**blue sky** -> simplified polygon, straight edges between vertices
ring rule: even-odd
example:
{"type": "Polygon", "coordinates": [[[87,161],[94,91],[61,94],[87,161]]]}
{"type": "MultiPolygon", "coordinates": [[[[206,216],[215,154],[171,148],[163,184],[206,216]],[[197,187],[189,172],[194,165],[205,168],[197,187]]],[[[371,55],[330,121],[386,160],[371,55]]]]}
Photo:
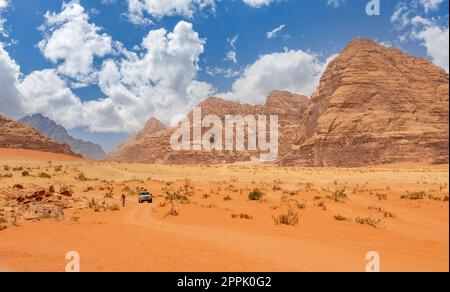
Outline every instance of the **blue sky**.
{"type": "Polygon", "coordinates": [[[183,7],[167,7],[159,0],[100,0],[96,1],[22,0],[0,0],[0,39],[4,73],[0,73],[0,84],[16,79],[17,88],[6,89],[0,96],[0,112],[15,118],[38,110],[70,129],[74,136],[100,143],[109,150],[142,126],[150,116],[155,116],[167,123],[174,116],[184,113],[197,102],[209,95],[217,95],[243,102],[262,103],[268,90],[283,89],[311,95],[329,58],[338,53],[354,38],[365,37],[386,45],[398,47],[411,54],[427,58],[448,71],[448,41],[448,0],[381,1],[381,15],[369,16],[365,13],[368,0],[329,1],[325,0],[286,0],[282,1],[258,0],[186,0],[183,7]],[[151,32],[165,28],[165,34],[150,38],[147,48],[142,42],[151,32]],[[87,62],[85,71],[75,69],[77,62],[87,62]],[[88,36],[72,39],[71,33],[75,30],[88,36]],[[171,40],[171,33],[182,41],[188,37],[187,45],[171,40]],[[162,44],[161,51],[153,52],[149,49],[162,44]],[[142,73],[143,68],[151,68],[154,72],[142,73]],[[166,57],[165,52],[172,48],[175,52],[166,57]],[[274,76],[264,76],[264,72],[273,72],[274,76]],[[90,54],[93,60],[81,58],[90,54]],[[84,46],[88,41],[93,45],[84,46]]]}

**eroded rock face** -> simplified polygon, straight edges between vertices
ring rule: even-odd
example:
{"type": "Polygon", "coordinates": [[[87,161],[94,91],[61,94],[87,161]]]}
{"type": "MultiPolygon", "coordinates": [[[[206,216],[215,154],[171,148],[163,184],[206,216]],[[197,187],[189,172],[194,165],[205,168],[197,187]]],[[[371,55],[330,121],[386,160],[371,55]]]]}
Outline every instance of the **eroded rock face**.
{"type": "Polygon", "coordinates": [[[46,152],[58,153],[80,157],[80,155],[72,152],[68,144],[59,144],[48,138],[30,126],[19,122],[14,121],[0,115],[0,148],[24,149],[41,151],[46,152]]]}
{"type": "MultiPolygon", "coordinates": [[[[396,49],[386,48],[366,39],[360,39],[352,41],[339,56],[331,62],[322,77],[317,92],[310,98],[286,92],[277,91],[270,94],[265,105],[251,106],[211,97],[200,104],[203,116],[214,113],[222,118],[226,115],[278,115],[280,136],[279,143],[279,158],[277,163],[290,166],[322,166],[353,167],[404,162],[437,163],[448,163],[449,81],[448,76],[444,70],[421,58],[409,56],[396,49]]],[[[175,129],[158,126],[147,127],[108,156],[110,160],[126,162],[169,163],[231,163],[250,160],[259,156],[259,152],[239,151],[173,151],[170,146],[170,138],[175,129]]],[[[154,121],[149,123],[153,125],[158,124],[154,121]]],[[[192,121],[192,112],[188,116],[192,121]]]]}
{"type": "Polygon", "coordinates": [[[282,158],[281,163],[287,165],[328,166],[360,166],[402,162],[448,163],[449,81],[448,76],[444,70],[421,58],[409,56],[396,49],[386,48],[368,40],[360,39],[352,42],[345,49],[328,67],[321,79],[320,86],[311,99],[311,103],[301,123],[298,135],[297,148],[282,158]]]}
{"type": "MultiPolygon", "coordinates": [[[[220,151],[216,150],[210,151],[174,151],[170,144],[170,139],[175,130],[174,128],[166,128],[159,123],[156,119],[152,118],[140,132],[120,146],[108,155],[108,159],[113,161],[128,162],[161,163],[188,164],[212,164],[229,163],[249,161],[254,157],[259,157],[259,151],[220,151]]],[[[293,136],[290,135],[290,131],[296,131],[302,116],[308,105],[308,99],[307,97],[286,92],[277,91],[270,94],[265,105],[255,105],[241,104],[213,97],[209,98],[198,105],[202,110],[202,117],[213,114],[219,116],[224,124],[225,115],[239,116],[255,115],[279,115],[279,120],[280,130],[279,134],[282,140],[291,140],[293,136]]],[[[193,114],[192,112],[187,116],[191,122],[191,135],[193,131],[192,126],[193,114]]],[[[279,151],[282,152],[290,142],[279,146],[279,151]]],[[[203,133],[209,129],[204,128],[203,133]]],[[[223,132],[223,145],[225,136],[223,132]]]]}
{"type": "Polygon", "coordinates": [[[83,157],[91,159],[96,159],[100,160],[105,158],[106,154],[100,145],[74,138],[70,136],[65,128],[46,117],[41,114],[33,114],[35,115],[25,117],[18,121],[28,124],[33,127],[51,139],[59,143],[64,144],[68,144],[73,152],[81,154],[83,157]]]}

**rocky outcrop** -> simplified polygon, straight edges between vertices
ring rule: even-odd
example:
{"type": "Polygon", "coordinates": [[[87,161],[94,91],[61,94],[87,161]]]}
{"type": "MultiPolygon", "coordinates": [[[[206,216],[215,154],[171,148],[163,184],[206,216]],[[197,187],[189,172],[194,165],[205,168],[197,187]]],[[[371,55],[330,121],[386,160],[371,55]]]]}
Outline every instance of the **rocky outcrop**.
{"type": "Polygon", "coordinates": [[[17,122],[0,115],[0,148],[25,149],[64,154],[74,156],[81,156],[71,151],[69,145],[56,143],[56,142],[45,136],[34,128],[23,123],[17,122]]]}
{"type": "MultiPolygon", "coordinates": [[[[249,161],[254,157],[259,157],[259,151],[220,151],[216,150],[210,151],[174,151],[170,144],[170,139],[176,128],[164,128],[153,117],[140,132],[120,146],[108,155],[108,159],[113,161],[128,162],[161,163],[188,164],[210,164],[231,163],[249,161]]],[[[308,99],[307,97],[287,92],[276,91],[271,93],[268,97],[265,105],[256,105],[240,104],[214,97],[209,98],[198,105],[202,110],[202,117],[213,114],[217,115],[221,118],[223,123],[226,115],[240,116],[253,115],[279,115],[280,134],[282,140],[291,140],[292,136],[290,132],[295,131],[308,105],[308,99]]],[[[191,133],[193,132],[192,127],[193,114],[192,112],[187,115],[191,123],[191,133]]],[[[287,144],[280,145],[279,151],[283,152],[287,144]]],[[[209,129],[204,128],[203,133],[209,129]]],[[[223,133],[223,141],[225,136],[223,133]]]]}
{"type": "Polygon", "coordinates": [[[330,166],[347,166],[351,167],[401,162],[448,163],[449,81],[448,76],[444,70],[421,58],[409,56],[397,49],[386,48],[366,39],[359,39],[350,43],[340,55],[330,63],[321,79],[319,89],[312,97],[310,105],[300,125],[296,143],[288,154],[281,158],[281,163],[285,165],[330,166]]]}
{"type": "Polygon", "coordinates": [[[68,144],[73,152],[81,154],[83,157],[91,159],[96,159],[100,160],[105,158],[106,154],[100,145],[78,139],[76,139],[69,135],[66,129],[60,125],[56,124],[55,122],[41,114],[33,114],[35,115],[23,117],[20,121],[29,125],[33,127],[51,139],[59,143],[64,144],[68,144]]]}
{"type": "MultiPolygon", "coordinates": [[[[413,162],[429,164],[448,163],[449,111],[449,78],[445,71],[422,58],[410,56],[397,49],[384,47],[366,39],[358,39],[351,42],[338,57],[331,62],[321,78],[319,87],[311,98],[286,92],[277,91],[270,94],[265,104],[256,106],[241,104],[212,97],[200,104],[203,116],[215,114],[221,117],[228,115],[279,115],[279,133],[280,131],[278,164],[290,166],[307,166],[354,167],[404,162],[413,162]]],[[[143,131],[122,145],[108,156],[110,160],[127,162],[168,163],[231,163],[250,160],[258,156],[259,152],[239,151],[173,151],[170,146],[170,138],[175,129],[159,127],[156,131],[149,131],[146,126],[143,131]]],[[[192,112],[188,116],[192,121],[192,112]]]]}

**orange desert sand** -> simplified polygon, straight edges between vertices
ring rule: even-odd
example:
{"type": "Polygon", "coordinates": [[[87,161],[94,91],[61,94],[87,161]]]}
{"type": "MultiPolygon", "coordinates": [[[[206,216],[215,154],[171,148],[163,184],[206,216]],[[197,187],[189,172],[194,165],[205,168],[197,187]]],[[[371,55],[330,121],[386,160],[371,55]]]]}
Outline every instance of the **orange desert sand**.
{"type": "Polygon", "coordinates": [[[64,210],[64,219],[26,220],[0,231],[0,271],[64,271],[67,262],[65,256],[68,251],[77,251],[81,255],[81,271],[365,271],[367,252],[376,251],[381,255],[381,271],[449,271],[449,240],[448,165],[440,166],[403,165],[348,169],[324,168],[285,168],[272,166],[245,164],[222,166],[200,166],[133,164],[88,161],[43,152],[0,149],[0,209],[4,191],[11,192],[15,184],[22,184],[23,192],[31,194],[40,188],[71,188],[79,206],[64,210]],[[81,204],[93,199],[101,205],[107,191],[113,189],[115,208],[106,211],[94,206],[81,204]],[[136,188],[144,186],[155,195],[153,204],[137,204],[136,188]],[[168,215],[172,205],[165,200],[167,191],[180,195],[174,203],[179,216],[168,215]],[[264,195],[260,201],[249,201],[248,194],[257,187],[264,195]],[[293,225],[276,224],[281,215],[287,215],[293,225]],[[127,206],[117,210],[122,192],[127,195],[127,206]],[[37,175],[42,172],[48,173],[52,178],[42,178],[37,175]],[[27,170],[30,175],[23,177],[18,169],[27,170]]]}

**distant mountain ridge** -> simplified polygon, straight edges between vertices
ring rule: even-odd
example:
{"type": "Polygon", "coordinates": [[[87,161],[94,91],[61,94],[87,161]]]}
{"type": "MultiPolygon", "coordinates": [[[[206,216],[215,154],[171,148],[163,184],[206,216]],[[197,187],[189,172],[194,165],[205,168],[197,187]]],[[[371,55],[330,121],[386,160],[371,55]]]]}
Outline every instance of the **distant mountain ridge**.
{"type": "Polygon", "coordinates": [[[59,144],[41,133],[36,129],[26,124],[12,120],[4,116],[0,115],[0,148],[17,149],[24,149],[63,154],[77,157],[82,155],[73,152],[68,144],[59,144]]]}
{"type": "Polygon", "coordinates": [[[63,126],[59,125],[50,119],[41,114],[35,114],[30,116],[27,116],[19,120],[20,122],[25,123],[36,129],[45,135],[49,138],[59,143],[64,144],[68,144],[73,152],[81,154],[84,158],[95,159],[100,160],[105,158],[106,154],[100,145],[78,139],[76,139],[68,134],[67,130],[63,126]]]}

